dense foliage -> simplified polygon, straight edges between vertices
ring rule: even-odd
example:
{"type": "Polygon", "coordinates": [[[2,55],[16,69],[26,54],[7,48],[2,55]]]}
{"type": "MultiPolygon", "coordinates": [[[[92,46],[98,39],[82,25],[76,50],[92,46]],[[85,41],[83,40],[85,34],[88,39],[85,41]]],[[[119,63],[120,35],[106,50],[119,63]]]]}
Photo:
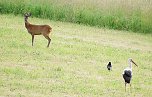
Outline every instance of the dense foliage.
{"type": "Polygon", "coordinates": [[[107,0],[94,0],[44,0],[1,0],[0,3],[0,13],[4,14],[9,13],[18,14],[22,14],[26,12],[31,12],[34,17],[44,18],[48,18],[52,20],[69,22],[83,24],[93,26],[111,28],[109,29],[128,30],[136,32],[148,33],[152,33],[152,0],[107,0]]]}

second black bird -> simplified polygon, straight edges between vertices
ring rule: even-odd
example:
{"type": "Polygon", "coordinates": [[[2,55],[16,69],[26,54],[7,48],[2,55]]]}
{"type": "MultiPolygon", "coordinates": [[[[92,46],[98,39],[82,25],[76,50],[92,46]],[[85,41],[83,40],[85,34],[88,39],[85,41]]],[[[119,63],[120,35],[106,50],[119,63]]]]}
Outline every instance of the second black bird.
{"type": "Polygon", "coordinates": [[[107,68],[109,71],[112,70],[112,65],[110,61],[107,66],[107,68]]]}

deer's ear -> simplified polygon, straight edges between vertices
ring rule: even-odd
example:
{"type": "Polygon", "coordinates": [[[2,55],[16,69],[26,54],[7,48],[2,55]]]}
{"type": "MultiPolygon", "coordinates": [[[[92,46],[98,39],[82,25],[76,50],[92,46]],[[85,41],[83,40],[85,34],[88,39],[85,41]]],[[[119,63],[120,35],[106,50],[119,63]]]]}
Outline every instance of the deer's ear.
{"type": "Polygon", "coordinates": [[[22,14],[25,16],[26,16],[26,13],[22,14]]]}
{"type": "Polygon", "coordinates": [[[24,12],[24,16],[27,16],[29,14],[25,13],[24,12]]]}
{"type": "Polygon", "coordinates": [[[31,16],[31,13],[29,11],[28,15],[31,16]]]}

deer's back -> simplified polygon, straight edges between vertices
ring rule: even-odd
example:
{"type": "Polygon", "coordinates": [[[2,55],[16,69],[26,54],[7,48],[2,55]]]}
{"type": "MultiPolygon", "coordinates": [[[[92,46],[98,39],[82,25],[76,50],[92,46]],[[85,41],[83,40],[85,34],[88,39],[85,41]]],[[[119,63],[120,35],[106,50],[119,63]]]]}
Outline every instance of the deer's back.
{"type": "Polygon", "coordinates": [[[30,33],[36,35],[45,34],[49,34],[52,29],[49,25],[34,25],[30,24],[27,29],[29,32],[30,33]]]}

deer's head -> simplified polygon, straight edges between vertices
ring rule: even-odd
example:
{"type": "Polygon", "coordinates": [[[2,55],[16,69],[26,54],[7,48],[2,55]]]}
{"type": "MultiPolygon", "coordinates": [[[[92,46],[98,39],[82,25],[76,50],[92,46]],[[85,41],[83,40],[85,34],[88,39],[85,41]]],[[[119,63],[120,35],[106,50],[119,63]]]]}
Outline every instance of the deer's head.
{"type": "Polygon", "coordinates": [[[31,16],[31,13],[25,13],[24,16],[25,20],[29,19],[27,18],[31,16]]]}

